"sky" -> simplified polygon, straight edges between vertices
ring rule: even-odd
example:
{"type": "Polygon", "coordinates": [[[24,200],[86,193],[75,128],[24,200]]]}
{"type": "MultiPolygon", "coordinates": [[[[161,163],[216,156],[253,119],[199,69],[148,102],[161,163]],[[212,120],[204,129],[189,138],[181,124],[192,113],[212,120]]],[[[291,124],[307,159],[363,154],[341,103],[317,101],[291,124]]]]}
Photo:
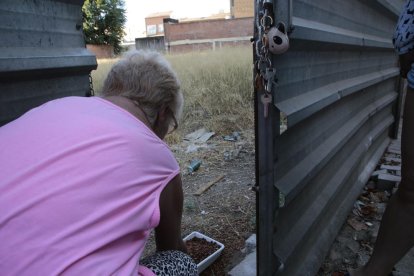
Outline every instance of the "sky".
{"type": "Polygon", "coordinates": [[[145,36],[145,17],[152,13],[172,11],[172,18],[176,19],[185,18],[194,18],[207,16],[221,12],[230,12],[230,0],[157,0],[153,1],[145,0],[125,0],[125,5],[127,20],[125,27],[125,30],[127,34],[126,39],[129,40],[134,40],[135,37],[140,37],[145,36]]]}

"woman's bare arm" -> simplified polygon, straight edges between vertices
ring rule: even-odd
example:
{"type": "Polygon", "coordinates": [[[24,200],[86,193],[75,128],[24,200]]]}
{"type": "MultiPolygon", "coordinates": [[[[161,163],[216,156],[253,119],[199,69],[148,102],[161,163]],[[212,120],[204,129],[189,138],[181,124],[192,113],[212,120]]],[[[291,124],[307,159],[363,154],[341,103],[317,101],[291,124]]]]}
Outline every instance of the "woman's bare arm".
{"type": "Polygon", "coordinates": [[[187,253],[187,250],[181,236],[181,223],[183,207],[183,194],[181,176],[178,175],[170,181],[161,193],[160,200],[160,223],[155,229],[155,234],[157,251],[170,250],[179,250],[187,253]]]}

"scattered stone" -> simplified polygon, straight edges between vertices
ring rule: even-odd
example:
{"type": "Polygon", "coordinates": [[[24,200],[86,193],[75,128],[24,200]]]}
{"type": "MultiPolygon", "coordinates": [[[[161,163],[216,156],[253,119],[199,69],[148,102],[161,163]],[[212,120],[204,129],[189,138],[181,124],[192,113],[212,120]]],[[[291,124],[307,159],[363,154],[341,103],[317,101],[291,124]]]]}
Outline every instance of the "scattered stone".
{"type": "Polygon", "coordinates": [[[206,143],[211,137],[215,135],[215,133],[213,132],[209,132],[205,129],[203,128],[184,136],[184,141],[189,144],[186,149],[186,153],[190,153],[198,151],[198,149],[203,148],[209,148],[209,147],[206,143]]]}
{"type": "Polygon", "coordinates": [[[239,157],[239,156],[242,151],[242,146],[240,146],[234,149],[229,151],[225,151],[223,155],[224,155],[224,160],[229,161],[239,157]]]}
{"type": "Polygon", "coordinates": [[[334,249],[330,251],[329,258],[334,261],[340,259],[342,259],[342,254],[336,250],[334,249]]]}
{"type": "MultiPolygon", "coordinates": [[[[388,199],[391,195],[391,193],[387,191],[384,191],[384,193],[387,197],[388,199]]],[[[398,182],[397,185],[398,187],[398,182]]]]}
{"type": "Polygon", "coordinates": [[[373,199],[372,199],[375,203],[386,202],[388,201],[389,197],[388,192],[384,191],[377,191],[371,194],[373,194],[373,199]],[[379,201],[377,202],[373,200],[375,196],[379,201]]]}
{"type": "Polygon", "coordinates": [[[351,218],[347,220],[347,222],[351,227],[357,231],[365,230],[369,229],[368,228],[364,223],[359,221],[355,218],[351,218]]]}
{"type": "MultiPolygon", "coordinates": [[[[370,235],[368,231],[355,231],[357,232],[353,233],[353,239],[356,241],[366,241],[370,239],[370,235]]],[[[363,225],[366,227],[368,227],[365,224],[363,225]]]]}
{"type": "Polygon", "coordinates": [[[377,193],[370,192],[369,195],[369,200],[374,203],[378,203],[383,201],[377,193]]]}
{"type": "Polygon", "coordinates": [[[390,157],[386,157],[383,159],[387,162],[391,162],[400,163],[402,162],[401,158],[390,157]]]}
{"type": "Polygon", "coordinates": [[[363,201],[357,200],[354,205],[354,206],[356,209],[361,210],[361,207],[366,205],[364,204],[366,203],[361,202],[363,201]]]}
{"type": "Polygon", "coordinates": [[[352,212],[353,214],[358,217],[362,217],[363,216],[359,210],[355,208],[352,210],[352,212]]]}
{"type": "Polygon", "coordinates": [[[396,183],[401,181],[401,178],[402,177],[389,174],[382,174],[378,175],[377,189],[382,190],[392,190],[396,184],[396,183]]]}
{"type": "Polygon", "coordinates": [[[399,152],[398,154],[394,153],[387,152],[386,154],[386,158],[401,158],[401,154],[399,152]]]}
{"type": "Polygon", "coordinates": [[[204,143],[210,139],[215,133],[213,132],[208,132],[204,127],[185,136],[184,140],[193,142],[204,143]]]}
{"type": "Polygon", "coordinates": [[[369,222],[365,222],[365,223],[368,227],[372,227],[373,225],[373,223],[369,222]]]}
{"type": "Polygon", "coordinates": [[[362,207],[360,212],[365,216],[368,217],[373,217],[377,214],[378,208],[377,210],[376,206],[371,205],[367,205],[362,207]]]}
{"type": "Polygon", "coordinates": [[[381,165],[380,168],[382,170],[397,171],[401,171],[401,166],[384,165],[383,165],[381,165]]]}
{"type": "Polygon", "coordinates": [[[239,140],[240,138],[240,133],[238,132],[234,132],[230,135],[225,136],[222,138],[226,141],[230,141],[234,142],[239,140]]]}
{"type": "Polygon", "coordinates": [[[387,170],[382,168],[382,167],[381,165],[381,170],[377,170],[372,173],[371,177],[375,178],[379,176],[377,175],[383,174],[387,174],[388,172],[387,170]]]}
{"type": "Polygon", "coordinates": [[[189,211],[195,211],[196,209],[196,204],[193,198],[191,197],[185,197],[184,201],[184,205],[183,203],[185,209],[189,211]]]}
{"type": "Polygon", "coordinates": [[[349,239],[349,238],[341,236],[340,236],[336,238],[336,240],[342,247],[342,245],[346,245],[348,243],[349,239]]]}
{"type": "Polygon", "coordinates": [[[256,234],[254,234],[250,236],[245,242],[245,249],[247,254],[251,253],[252,251],[256,249],[256,234]]]}
{"type": "Polygon", "coordinates": [[[385,203],[378,203],[376,206],[378,213],[382,215],[385,211],[387,204],[385,203]]]}
{"type": "Polygon", "coordinates": [[[349,240],[348,240],[346,245],[352,252],[356,254],[360,249],[360,244],[356,241],[351,239],[349,240]]]}
{"type": "Polygon", "coordinates": [[[390,153],[401,155],[401,150],[399,149],[389,148],[387,151],[390,153]]]}
{"type": "Polygon", "coordinates": [[[363,252],[361,252],[358,254],[357,263],[358,267],[361,267],[365,265],[368,261],[370,257],[369,256],[369,255],[363,252]]]}
{"type": "Polygon", "coordinates": [[[400,143],[391,143],[388,147],[388,149],[395,150],[401,150],[401,146],[400,143]]]}

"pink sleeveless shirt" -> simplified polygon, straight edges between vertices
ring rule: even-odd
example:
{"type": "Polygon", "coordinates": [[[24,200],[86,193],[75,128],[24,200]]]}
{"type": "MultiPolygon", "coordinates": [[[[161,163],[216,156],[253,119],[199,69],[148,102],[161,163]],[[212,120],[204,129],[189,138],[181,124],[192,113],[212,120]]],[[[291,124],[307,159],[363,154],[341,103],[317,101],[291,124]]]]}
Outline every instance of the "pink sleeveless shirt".
{"type": "Polygon", "coordinates": [[[123,109],[101,98],[69,97],[49,102],[28,112],[18,119],[0,128],[0,275],[125,275],[152,274],[138,263],[150,231],[159,224],[159,197],[163,189],[179,172],[178,164],[167,145],[139,120],[123,109]]]}

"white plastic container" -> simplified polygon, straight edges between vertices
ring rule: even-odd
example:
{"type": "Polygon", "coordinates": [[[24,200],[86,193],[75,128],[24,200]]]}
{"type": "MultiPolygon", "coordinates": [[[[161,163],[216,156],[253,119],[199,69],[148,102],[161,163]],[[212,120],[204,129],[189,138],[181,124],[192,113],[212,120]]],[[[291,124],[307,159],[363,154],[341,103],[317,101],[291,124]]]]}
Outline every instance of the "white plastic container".
{"type": "Polygon", "coordinates": [[[203,271],[215,261],[221,254],[224,249],[225,246],[221,243],[203,234],[196,231],[195,231],[186,236],[183,240],[185,241],[190,240],[195,237],[198,238],[204,239],[210,242],[217,244],[220,247],[216,251],[203,260],[199,263],[197,265],[199,274],[203,271]]]}

